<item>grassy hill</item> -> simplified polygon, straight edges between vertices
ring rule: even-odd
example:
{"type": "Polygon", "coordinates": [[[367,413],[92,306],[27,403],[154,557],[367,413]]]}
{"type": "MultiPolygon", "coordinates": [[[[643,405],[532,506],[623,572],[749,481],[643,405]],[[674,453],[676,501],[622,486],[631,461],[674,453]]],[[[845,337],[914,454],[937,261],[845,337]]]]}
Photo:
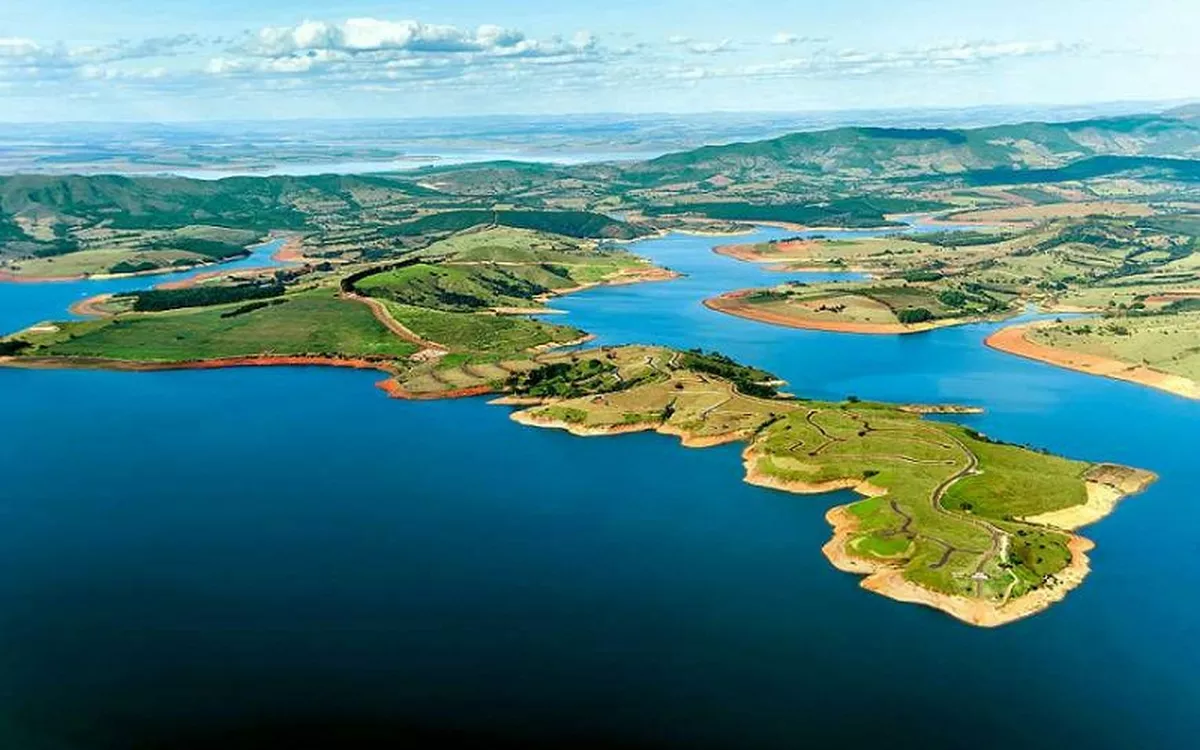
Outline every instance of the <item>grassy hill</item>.
{"type": "Polygon", "coordinates": [[[702,181],[718,176],[736,179],[763,179],[791,173],[814,176],[838,175],[847,178],[908,177],[927,174],[952,174],[998,168],[1058,168],[1077,160],[1100,155],[1145,156],[1200,156],[1200,124],[1189,118],[1149,115],[1059,123],[1025,123],[964,130],[851,127],[815,132],[796,133],[769,140],[713,146],[668,155],[628,168],[625,175],[638,183],[702,181]]]}
{"type": "Polygon", "coordinates": [[[443,211],[397,225],[394,229],[396,234],[412,236],[434,233],[453,233],[477,226],[494,225],[545,232],[576,238],[630,239],[646,234],[650,231],[599,214],[585,211],[502,210],[476,210],[443,211]]]}

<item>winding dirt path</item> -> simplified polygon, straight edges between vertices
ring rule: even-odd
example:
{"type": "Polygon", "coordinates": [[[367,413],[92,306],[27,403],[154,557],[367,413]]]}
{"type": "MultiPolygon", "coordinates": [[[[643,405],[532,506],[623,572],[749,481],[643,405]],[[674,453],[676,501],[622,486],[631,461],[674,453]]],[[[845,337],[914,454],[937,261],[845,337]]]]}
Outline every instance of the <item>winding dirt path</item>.
{"type": "Polygon", "coordinates": [[[988,560],[994,557],[1003,555],[1007,545],[1007,534],[997,527],[979,518],[963,513],[954,513],[941,504],[946,494],[953,485],[966,477],[980,473],[978,456],[956,437],[950,438],[967,458],[968,464],[940,483],[932,495],[932,503],[935,511],[952,518],[964,521],[985,531],[991,538],[991,546],[981,554],[970,576],[975,582],[977,597],[981,596],[982,582],[978,577],[988,560]]]}
{"type": "Polygon", "coordinates": [[[395,319],[382,301],[350,292],[341,292],[342,298],[356,301],[368,307],[376,319],[391,332],[400,338],[421,347],[420,351],[412,357],[419,359],[430,359],[445,355],[448,351],[447,347],[435,342],[424,339],[395,319]]]}

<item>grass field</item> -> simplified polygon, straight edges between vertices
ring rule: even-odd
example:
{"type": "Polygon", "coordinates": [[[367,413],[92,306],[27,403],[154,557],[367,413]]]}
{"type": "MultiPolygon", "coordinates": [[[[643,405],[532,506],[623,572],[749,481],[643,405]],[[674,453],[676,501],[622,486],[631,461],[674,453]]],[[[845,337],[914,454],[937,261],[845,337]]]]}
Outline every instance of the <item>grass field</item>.
{"type": "Polygon", "coordinates": [[[578,329],[546,323],[519,316],[507,316],[484,313],[452,312],[398,304],[387,301],[385,303],[395,319],[422,338],[442,345],[453,351],[474,352],[490,354],[515,354],[534,347],[577,340],[583,335],[578,329]]]}
{"type": "Polygon", "coordinates": [[[768,322],[803,327],[807,324],[818,326],[861,325],[887,327],[906,326],[975,319],[1002,313],[1009,309],[1011,300],[1008,296],[966,287],[947,281],[912,283],[896,280],[873,282],[837,282],[811,285],[787,284],[765,289],[750,290],[739,295],[717,298],[715,308],[768,322]]]}
{"type": "Polygon", "coordinates": [[[1070,321],[1032,329],[1026,334],[1030,341],[1057,349],[1095,355],[1136,365],[1142,365],[1200,382],[1200,311],[1186,313],[1110,318],[1096,320],[1070,321]]]}
{"type": "Polygon", "coordinates": [[[140,230],[118,230],[107,227],[95,227],[79,231],[73,240],[73,251],[56,254],[11,260],[0,269],[27,278],[92,275],[187,267],[226,259],[246,252],[246,247],[261,239],[263,235],[255,231],[198,225],[188,225],[172,231],[140,230]]]}
{"type": "Polygon", "coordinates": [[[545,295],[605,280],[623,273],[652,268],[646,261],[621,250],[600,249],[595,243],[520,229],[496,227],[463,232],[431,245],[419,254],[429,262],[387,270],[360,280],[355,284],[360,293],[404,304],[453,311],[480,310],[490,308],[537,308],[545,295]]]}
{"type": "MultiPolygon", "coordinates": [[[[498,307],[536,307],[535,298],[549,291],[548,280],[531,281],[509,268],[422,263],[386,271],[367,277],[355,285],[359,293],[408,305],[442,310],[457,311],[481,310],[498,307]]],[[[569,278],[557,277],[558,287],[573,286],[569,278]]]]}
{"type": "Polygon", "coordinates": [[[854,552],[892,557],[902,542],[906,545],[905,576],[934,591],[981,598],[996,602],[1020,596],[1069,563],[1069,558],[1044,554],[1027,565],[1006,552],[1022,538],[1049,536],[1065,552],[1065,534],[1009,522],[1010,517],[1040,508],[1058,509],[1084,503],[1086,496],[1082,477],[1087,465],[1038,454],[1023,448],[990,444],[953,425],[926,421],[885,408],[813,404],[770,426],[755,445],[758,471],[785,482],[818,483],[858,477],[888,491],[885,497],[865,500],[851,507],[862,523],[857,534],[849,543],[854,552]]]}
{"type": "Polygon", "coordinates": [[[400,339],[377,321],[365,305],[338,297],[327,289],[287,295],[281,304],[274,304],[239,315],[227,316],[237,305],[146,314],[128,314],[105,320],[61,324],[58,332],[22,336],[36,346],[24,354],[39,356],[89,357],[146,362],[169,362],[256,355],[315,355],[404,359],[414,353],[418,347],[400,339]]]}
{"type": "Polygon", "coordinates": [[[1145,203],[1130,203],[1111,201],[1089,201],[1083,202],[1062,203],[1020,206],[964,212],[951,215],[949,220],[986,223],[991,222],[1035,222],[1061,218],[1077,218],[1096,215],[1131,217],[1143,217],[1155,214],[1155,209],[1145,203]]]}
{"type": "Polygon", "coordinates": [[[196,253],[174,250],[162,250],[148,251],[116,248],[108,249],[87,250],[56,256],[19,261],[6,269],[18,276],[33,278],[63,276],[77,276],[161,269],[192,266],[207,262],[213,262],[211,258],[196,253]]]}

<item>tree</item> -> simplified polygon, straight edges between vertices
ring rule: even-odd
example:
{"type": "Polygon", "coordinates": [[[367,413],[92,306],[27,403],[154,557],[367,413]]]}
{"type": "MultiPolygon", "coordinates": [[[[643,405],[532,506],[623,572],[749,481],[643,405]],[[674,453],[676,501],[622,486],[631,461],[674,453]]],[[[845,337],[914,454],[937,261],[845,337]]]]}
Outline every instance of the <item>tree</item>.
{"type": "Polygon", "coordinates": [[[901,324],[909,325],[928,321],[933,319],[933,314],[927,308],[911,308],[902,310],[896,315],[901,324]]]}

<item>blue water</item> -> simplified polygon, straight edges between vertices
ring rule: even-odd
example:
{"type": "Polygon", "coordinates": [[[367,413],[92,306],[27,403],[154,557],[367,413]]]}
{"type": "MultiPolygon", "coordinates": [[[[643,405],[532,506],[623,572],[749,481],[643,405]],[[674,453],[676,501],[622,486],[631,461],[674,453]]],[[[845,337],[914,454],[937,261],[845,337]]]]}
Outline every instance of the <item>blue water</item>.
{"type": "MultiPolygon", "coordinates": [[[[834,571],[819,553],[830,532],[822,514],[848,496],[799,497],[744,485],[737,446],[692,451],[656,434],[590,440],[519,426],[481,400],[410,404],[385,398],[369,373],[311,368],[139,373],[0,370],[0,697],[0,747],[76,750],[148,747],[230,747],[224,733],[255,736],[257,748],[359,728],[328,747],[379,746],[380,737],[419,736],[437,744],[481,733],[492,748],[506,741],[717,748],[789,748],[810,746],[1179,748],[1195,746],[1200,698],[1198,507],[1189,478],[1200,404],[1119,382],[1093,378],[996,353],[981,346],[992,325],[969,326],[902,338],[836,335],[763,326],[705,310],[699,300],[724,290],[789,278],[712,254],[709,239],[673,236],[639,243],[636,250],[690,276],[667,283],[593,289],[553,303],[604,343],[643,342],[717,349],[775,371],[804,396],[977,403],[989,411],[967,421],[990,434],[1081,458],[1122,462],[1157,470],[1162,480],[1086,533],[1097,542],[1091,578],[1059,605],[1036,617],[996,630],[973,629],[934,612],[858,590],[856,577],[834,571]]],[[[58,295],[62,287],[4,285],[0,302],[9,311],[12,289],[58,295]]]]}

